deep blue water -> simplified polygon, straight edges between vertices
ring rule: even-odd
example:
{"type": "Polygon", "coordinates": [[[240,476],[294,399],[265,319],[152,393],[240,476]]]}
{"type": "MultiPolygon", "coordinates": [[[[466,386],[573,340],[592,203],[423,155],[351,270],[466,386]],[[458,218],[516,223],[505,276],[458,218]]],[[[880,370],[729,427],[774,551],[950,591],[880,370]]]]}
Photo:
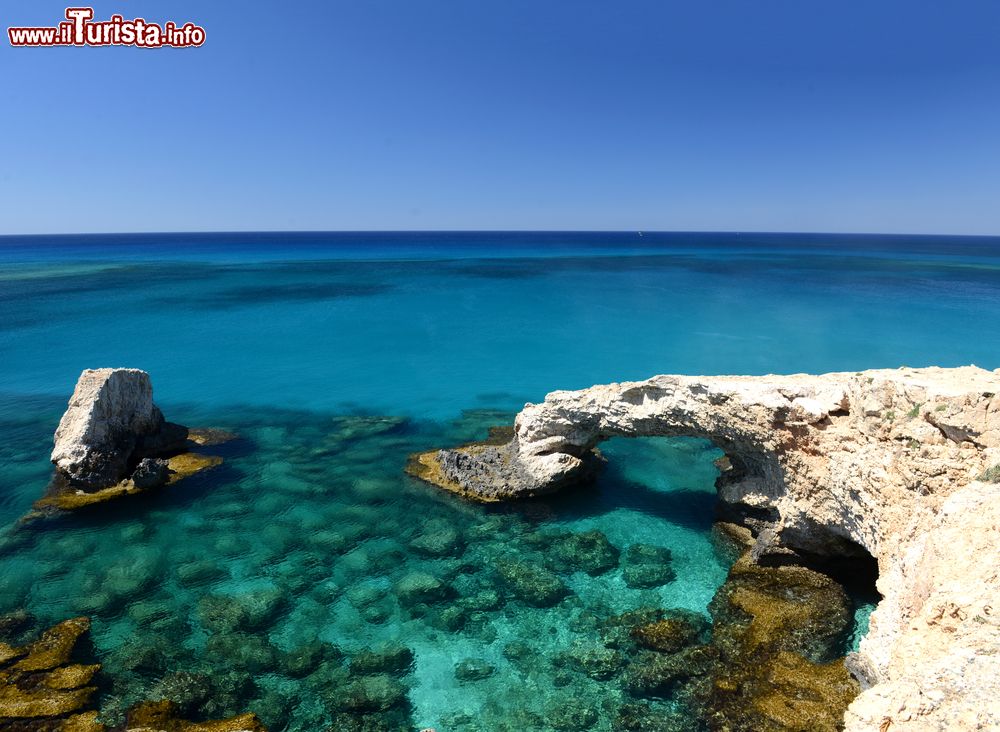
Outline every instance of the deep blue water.
{"type": "MultiPolygon", "coordinates": [[[[558,729],[560,705],[594,704],[594,729],[608,729],[623,693],[615,684],[551,668],[566,650],[594,643],[598,619],[640,607],[683,607],[702,612],[727,571],[710,538],[715,449],[693,441],[639,440],[607,443],[611,466],[592,491],[499,511],[466,504],[402,476],[409,452],[475,438],[549,391],[669,373],[815,372],[923,365],[1000,367],[1000,238],[696,234],[420,234],[244,234],[0,238],[0,521],[7,529],[0,559],[0,612],[24,606],[47,622],[82,613],[93,615],[95,643],[114,682],[105,699],[111,707],[155,693],[164,676],[180,668],[246,670],[255,685],[238,699],[240,706],[270,709],[272,729],[317,729],[329,707],[326,688],[351,679],[284,675],[276,658],[316,639],[336,644],[348,655],[393,640],[415,652],[415,671],[404,680],[415,724],[445,730],[558,729]],[[46,485],[52,432],[81,369],[131,365],[151,372],[157,403],[174,422],[230,428],[243,436],[222,469],[155,498],[69,520],[17,529],[17,522],[46,485]],[[497,607],[476,607],[470,599],[497,586],[493,566],[512,557],[545,564],[539,533],[598,529],[620,550],[639,542],[671,549],[676,579],[657,588],[630,589],[618,567],[597,576],[560,569],[571,595],[553,608],[538,609],[511,598],[497,607]],[[248,631],[260,646],[240,657],[233,649],[247,638],[211,630],[203,607],[215,597],[257,597],[256,592],[283,598],[272,619],[248,631]],[[417,571],[449,585],[468,606],[459,620],[419,614],[400,600],[400,585],[417,571]],[[467,657],[495,666],[494,675],[475,683],[455,679],[454,665],[467,657]],[[526,641],[537,647],[543,659],[527,669],[508,658],[510,644],[526,641]],[[456,540],[439,556],[419,549],[424,531],[456,540]],[[127,660],[157,648],[166,660],[145,668],[127,660]],[[390,423],[351,418],[371,415],[394,417],[390,423]]],[[[651,702],[676,713],[669,699],[651,702]]]]}

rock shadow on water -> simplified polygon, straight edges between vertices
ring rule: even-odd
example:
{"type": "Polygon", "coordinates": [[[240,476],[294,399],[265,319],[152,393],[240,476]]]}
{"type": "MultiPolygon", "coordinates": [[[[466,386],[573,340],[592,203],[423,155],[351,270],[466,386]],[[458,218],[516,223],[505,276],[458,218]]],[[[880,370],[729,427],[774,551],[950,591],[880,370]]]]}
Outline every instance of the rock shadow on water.
{"type": "Polygon", "coordinates": [[[680,527],[701,533],[710,532],[713,527],[718,500],[715,492],[682,488],[675,488],[668,491],[654,490],[640,483],[625,480],[615,474],[610,465],[608,470],[592,481],[576,486],[572,490],[533,498],[523,503],[510,503],[501,508],[490,508],[496,511],[509,511],[519,514],[529,521],[557,519],[567,521],[596,518],[616,510],[630,510],[658,518],[680,527]]]}
{"type": "Polygon", "coordinates": [[[194,474],[166,490],[143,491],[128,495],[126,500],[114,500],[93,505],[82,510],[60,511],[47,515],[44,522],[32,521],[19,525],[20,530],[44,532],[62,530],[89,530],[118,522],[126,522],[148,512],[181,510],[192,505],[206,496],[236,484],[245,475],[237,467],[224,462],[208,470],[194,474]]]}
{"type": "MultiPolygon", "coordinates": [[[[717,518],[718,497],[716,491],[675,486],[660,490],[625,476],[623,460],[618,456],[603,463],[592,477],[575,484],[571,489],[535,496],[522,500],[482,506],[477,510],[508,512],[516,514],[532,524],[555,520],[572,521],[597,518],[618,510],[632,511],[666,521],[678,527],[705,534],[710,533],[717,518]]],[[[453,422],[454,431],[469,437],[468,445],[503,445],[513,436],[512,417],[508,411],[492,409],[464,410],[461,417],[453,422]]],[[[704,463],[706,467],[716,458],[714,446],[705,442],[705,447],[687,451],[696,463],[704,463]]],[[[662,460],[663,472],[668,475],[679,474],[681,468],[671,463],[671,455],[665,454],[643,459],[655,465],[662,460]]],[[[428,490],[429,495],[439,494],[448,497],[447,502],[458,507],[469,503],[448,491],[428,490]]],[[[421,478],[422,469],[417,463],[426,452],[412,455],[407,472],[421,478]]],[[[430,442],[431,452],[440,442],[430,442]]],[[[650,438],[657,441],[667,438],[650,438]]]]}

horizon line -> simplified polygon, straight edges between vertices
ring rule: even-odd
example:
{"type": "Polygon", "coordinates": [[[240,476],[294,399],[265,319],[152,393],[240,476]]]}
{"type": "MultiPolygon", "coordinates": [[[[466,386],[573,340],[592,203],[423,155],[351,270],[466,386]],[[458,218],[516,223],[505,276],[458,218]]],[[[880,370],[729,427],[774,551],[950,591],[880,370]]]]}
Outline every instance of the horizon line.
{"type": "Polygon", "coordinates": [[[278,229],[142,231],[98,231],[37,233],[0,233],[0,240],[27,238],[85,237],[176,236],[270,235],[312,235],[333,234],[338,235],[369,234],[594,234],[671,235],[699,235],[762,236],[769,235],[794,236],[896,237],[1000,239],[1000,234],[921,233],[864,231],[813,231],[676,229],[524,229],[287,229],[278,229]]]}

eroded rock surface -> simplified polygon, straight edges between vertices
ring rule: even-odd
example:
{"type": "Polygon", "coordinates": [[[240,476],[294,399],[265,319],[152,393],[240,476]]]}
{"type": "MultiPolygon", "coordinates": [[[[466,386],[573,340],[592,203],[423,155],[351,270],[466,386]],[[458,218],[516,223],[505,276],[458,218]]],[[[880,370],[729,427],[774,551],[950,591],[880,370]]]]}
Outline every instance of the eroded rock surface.
{"type": "Polygon", "coordinates": [[[34,642],[17,648],[0,643],[0,728],[7,729],[40,730],[68,728],[85,730],[101,728],[96,725],[96,712],[91,704],[98,690],[93,681],[101,666],[95,664],[85,664],[74,660],[74,651],[79,641],[90,629],[89,619],[81,617],[65,621],[47,630],[34,642]]]}
{"type": "Polygon", "coordinates": [[[752,562],[747,554],[735,562],[727,579],[709,606],[714,621],[712,643],[720,655],[708,701],[710,728],[735,732],[785,732],[798,729],[835,732],[843,727],[844,712],[860,689],[846,668],[839,647],[850,622],[850,602],[840,585],[821,573],[799,566],[763,567],[752,562]]]}
{"type": "Polygon", "coordinates": [[[157,702],[144,702],[130,710],[124,732],[267,732],[267,729],[255,714],[248,713],[227,719],[202,722],[193,722],[182,719],[177,704],[170,701],[161,701],[157,702]]]}
{"type": "Polygon", "coordinates": [[[990,729],[1000,725],[1000,484],[993,482],[1000,459],[1000,373],[967,367],[886,370],[818,375],[743,377],[658,376],[646,381],[596,386],[585,390],[552,392],[541,404],[528,404],[516,418],[514,438],[503,444],[484,444],[420,454],[411,463],[411,472],[442,487],[481,500],[492,501],[540,494],[582,480],[596,464],[595,446],[613,436],[695,436],[709,439],[727,453],[726,468],[717,481],[723,517],[750,526],[756,537],[754,560],[785,552],[841,557],[866,551],[878,560],[881,602],[872,617],[869,632],[849,664],[868,688],[855,699],[845,716],[848,730],[990,729]]]}
{"type": "Polygon", "coordinates": [[[166,421],[153,399],[149,374],[137,369],[106,368],[83,371],[55,434],[51,459],[57,470],[46,496],[36,503],[36,509],[74,510],[170,484],[222,462],[221,458],[192,452],[201,447],[218,444],[234,436],[218,430],[194,430],[166,421]]]}
{"type": "MultiPolygon", "coordinates": [[[[130,458],[142,441],[161,435],[166,424],[162,414],[153,402],[151,381],[147,373],[137,369],[95,369],[85,371],[81,374],[67,408],[56,431],[51,459],[61,473],[76,484],[96,489],[106,487],[127,477],[130,458]]],[[[186,437],[186,431],[179,434],[181,443],[186,437]]]]}
{"type": "Polygon", "coordinates": [[[177,704],[168,700],[141,703],[129,710],[126,725],[111,728],[100,722],[97,707],[97,678],[102,665],[88,662],[85,640],[90,630],[90,620],[84,616],[64,621],[44,631],[37,640],[20,647],[0,643],[0,729],[22,732],[193,732],[268,732],[255,714],[249,713],[223,720],[195,722],[184,720],[177,704]]]}

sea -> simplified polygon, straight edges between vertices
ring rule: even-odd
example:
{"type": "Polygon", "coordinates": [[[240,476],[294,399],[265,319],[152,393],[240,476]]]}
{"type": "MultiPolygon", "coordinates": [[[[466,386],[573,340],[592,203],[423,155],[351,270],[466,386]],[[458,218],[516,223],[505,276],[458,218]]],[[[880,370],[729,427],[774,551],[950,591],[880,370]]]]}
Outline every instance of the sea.
{"type": "MultiPolygon", "coordinates": [[[[93,652],[103,665],[100,697],[103,719],[116,723],[128,706],[143,699],[174,698],[195,718],[256,711],[272,731],[333,729],[342,710],[387,715],[399,729],[464,731],[614,729],[623,704],[630,704],[627,659],[607,658],[612,670],[593,671],[607,624],[623,614],[653,608],[706,612],[733,559],[713,532],[717,448],[691,438],[615,439],[601,445],[608,464],[594,484],[547,498],[499,507],[468,503],[403,473],[412,453],[479,439],[549,392],[669,374],[814,373],[928,365],[1000,367],[1000,238],[648,232],[344,232],[47,236],[0,237],[0,614],[26,610],[39,628],[82,614],[92,618],[93,652]],[[23,522],[50,479],[53,432],[82,369],[131,366],[150,372],[156,402],[170,421],[234,432],[239,438],[218,448],[224,465],[158,492],[72,515],[23,522]],[[669,552],[670,576],[639,586],[628,580],[629,549],[638,545],[669,552]],[[566,557],[566,547],[589,547],[601,556],[566,557]],[[562,588],[557,602],[544,598],[553,581],[562,588]],[[511,587],[510,566],[524,571],[511,587]]],[[[702,724],[670,697],[641,700],[686,730],[702,724]]],[[[857,645],[877,596],[854,593],[856,623],[844,651],[857,645]]]]}

